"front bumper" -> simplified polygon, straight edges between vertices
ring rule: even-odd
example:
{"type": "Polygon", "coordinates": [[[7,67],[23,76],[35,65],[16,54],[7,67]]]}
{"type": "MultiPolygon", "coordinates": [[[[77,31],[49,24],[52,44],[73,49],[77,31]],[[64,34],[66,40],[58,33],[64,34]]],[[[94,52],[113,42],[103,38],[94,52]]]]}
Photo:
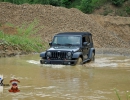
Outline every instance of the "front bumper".
{"type": "Polygon", "coordinates": [[[41,60],[39,61],[43,63],[40,64],[56,64],[69,65],[75,64],[77,60],[51,60],[43,59],[45,60],[41,60]]]}

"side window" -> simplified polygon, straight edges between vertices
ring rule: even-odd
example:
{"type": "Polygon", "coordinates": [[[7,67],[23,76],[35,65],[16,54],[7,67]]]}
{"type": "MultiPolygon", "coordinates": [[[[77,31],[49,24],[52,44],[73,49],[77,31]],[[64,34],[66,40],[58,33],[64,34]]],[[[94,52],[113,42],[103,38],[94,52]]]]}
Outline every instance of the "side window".
{"type": "Polygon", "coordinates": [[[82,45],[85,41],[86,43],[86,41],[85,37],[82,37],[82,45]]]}
{"type": "Polygon", "coordinates": [[[89,36],[87,36],[85,37],[86,41],[86,42],[90,43],[90,39],[89,36]]]}

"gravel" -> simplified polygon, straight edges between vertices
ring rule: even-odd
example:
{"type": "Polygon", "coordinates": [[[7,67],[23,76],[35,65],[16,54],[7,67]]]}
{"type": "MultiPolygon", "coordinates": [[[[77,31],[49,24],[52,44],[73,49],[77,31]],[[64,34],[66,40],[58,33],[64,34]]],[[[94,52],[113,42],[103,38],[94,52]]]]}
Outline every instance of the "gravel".
{"type": "Polygon", "coordinates": [[[43,42],[50,42],[52,38],[56,33],[63,32],[80,32],[78,31],[87,32],[91,32],[93,36],[93,39],[95,48],[109,48],[109,50],[113,51],[113,48],[117,48],[122,50],[124,48],[129,50],[127,50],[129,53],[130,43],[130,17],[124,17],[114,16],[116,17],[110,16],[104,16],[89,14],[85,14],[80,11],[77,9],[73,8],[69,9],[62,7],[57,7],[49,5],[32,4],[32,5],[29,4],[17,5],[9,3],[0,3],[0,24],[3,25],[7,23],[10,23],[16,26],[20,26],[24,24],[25,22],[28,23],[29,23],[35,20],[39,20],[37,21],[39,22],[37,27],[44,27],[40,29],[35,36],[39,36],[39,35],[43,38],[43,42]]]}

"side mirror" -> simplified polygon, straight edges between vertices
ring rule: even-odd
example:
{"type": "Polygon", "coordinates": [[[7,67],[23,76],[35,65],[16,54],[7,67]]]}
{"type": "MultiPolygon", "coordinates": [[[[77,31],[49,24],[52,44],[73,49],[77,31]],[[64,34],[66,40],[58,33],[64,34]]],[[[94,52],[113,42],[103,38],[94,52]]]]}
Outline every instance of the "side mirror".
{"type": "Polygon", "coordinates": [[[50,41],[49,45],[51,46],[52,44],[50,41]]]}
{"type": "Polygon", "coordinates": [[[83,42],[83,46],[87,46],[88,44],[88,42],[83,42]]]}

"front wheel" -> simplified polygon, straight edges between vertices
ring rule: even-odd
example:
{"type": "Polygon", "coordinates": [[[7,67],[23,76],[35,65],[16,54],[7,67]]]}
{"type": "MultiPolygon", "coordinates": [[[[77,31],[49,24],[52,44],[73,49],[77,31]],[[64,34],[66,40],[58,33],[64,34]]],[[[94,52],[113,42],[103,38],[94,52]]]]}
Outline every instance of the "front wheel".
{"type": "Polygon", "coordinates": [[[93,52],[92,55],[91,61],[95,61],[95,54],[93,52]]]}
{"type": "Polygon", "coordinates": [[[44,60],[40,60],[40,64],[44,64],[44,60]]]}
{"type": "Polygon", "coordinates": [[[76,65],[81,65],[82,63],[82,58],[80,56],[77,60],[76,65]]]}

